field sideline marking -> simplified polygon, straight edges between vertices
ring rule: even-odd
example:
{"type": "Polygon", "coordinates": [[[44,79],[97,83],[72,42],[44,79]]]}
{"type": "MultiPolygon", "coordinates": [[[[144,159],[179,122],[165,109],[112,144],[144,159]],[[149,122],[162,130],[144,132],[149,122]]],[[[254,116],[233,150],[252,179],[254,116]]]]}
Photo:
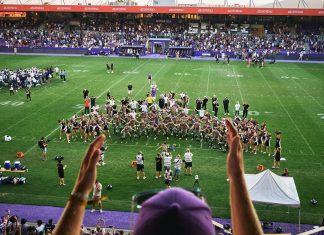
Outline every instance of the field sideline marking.
{"type": "MultiPolygon", "coordinates": [[[[109,88],[104,91],[97,97],[98,99],[103,95],[107,93],[107,91],[108,91],[113,87],[118,84],[122,81],[126,79],[130,74],[125,75],[123,78],[122,78],[118,80],[111,85],[110,86],[109,88]]],[[[58,125],[58,127],[52,130],[45,138],[47,138],[57,131],[60,127],[58,125]]],[[[151,60],[146,60],[146,61],[138,66],[134,69],[132,70],[136,70],[138,69],[144,65],[149,61],[151,60]]],[[[26,154],[27,154],[39,144],[34,144],[33,146],[28,149],[25,153],[26,154]]],[[[80,113],[83,109],[82,107],[77,113],[80,113]]],[[[77,89],[76,87],[75,89],[77,89]]]]}
{"type": "Polygon", "coordinates": [[[258,70],[259,74],[261,74],[262,77],[265,81],[267,85],[270,89],[278,101],[281,106],[284,110],[288,116],[292,123],[295,127],[303,139],[305,143],[306,143],[313,155],[315,155],[314,151],[305,137],[302,133],[301,131],[294,121],[287,109],[286,109],[281,101],[278,96],[274,89],[271,87],[267,80],[264,76],[263,73],[260,72],[260,70],[258,70]]]}

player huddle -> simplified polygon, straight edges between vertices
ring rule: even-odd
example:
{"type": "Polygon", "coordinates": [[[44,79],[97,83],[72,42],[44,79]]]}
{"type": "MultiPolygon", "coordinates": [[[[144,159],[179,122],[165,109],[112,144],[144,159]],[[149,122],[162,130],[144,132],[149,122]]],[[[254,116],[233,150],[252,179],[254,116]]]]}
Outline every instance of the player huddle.
{"type": "MultiPolygon", "coordinates": [[[[70,120],[60,120],[61,135],[65,132],[68,143],[72,139],[81,138],[84,142],[89,141],[103,133],[110,138],[110,130],[115,135],[120,136],[121,143],[127,140],[131,140],[143,138],[147,139],[151,137],[155,139],[159,137],[167,139],[171,138],[175,138],[187,140],[189,139],[202,142],[207,144],[209,148],[227,150],[225,119],[219,118],[206,110],[202,116],[197,110],[190,111],[188,108],[189,96],[184,93],[177,94],[173,92],[163,93],[156,103],[155,98],[148,93],[146,99],[135,100],[125,96],[120,102],[108,93],[104,111],[91,101],[91,110],[90,114],[83,114],[79,117],[76,113],[70,120]]],[[[264,153],[270,154],[270,146],[271,134],[268,130],[265,122],[260,125],[255,119],[240,118],[237,114],[234,120],[234,124],[238,129],[245,151],[251,150],[255,154],[259,151],[264,153]]]]}

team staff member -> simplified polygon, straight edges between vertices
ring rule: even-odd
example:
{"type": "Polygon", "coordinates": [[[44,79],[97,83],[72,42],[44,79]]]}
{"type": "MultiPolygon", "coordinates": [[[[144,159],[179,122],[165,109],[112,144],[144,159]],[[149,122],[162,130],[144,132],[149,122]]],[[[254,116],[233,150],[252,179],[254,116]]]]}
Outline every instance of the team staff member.
{"type": "Polygon", "coordinates": [[[31,102],[31,92],[29,88],[26,88],[26,96],[27,100],[30,100],[31,102]]]}
{"type": "Polygon", "coordinates": [[[152,76],[151,73],[148,73],[147,78],[150,85],[151,85],[152,80],[152,76]]]}
{"type": "Polygon", "coordinates": [[[102,213],[102,203],[101,198],[102,184],[97,180],[96,180],[94,185],[93,188],[93,196],[92,200],[93,200],[91,212],[92,214],[95,210],[95,206],[98,205],[100,206],[100,213],[102,213]]]}
{"type": "Polygon", "coordinates": [[[45,138],[43,137],[42,137],[38,144],[39,144],[39,146],[42,150],[42,159],[43,161],[46,160],[47,148],[48,144],[45,138]]]}
{"type": "Polygon", "coordinates": [[[182,160],[180,156],[180,155],[179,153],[176,157],[176,158],[174,161],[175,166],[174,164],[175,169],[174,178],[177,182],[179,179],[181,170],[182,160]]]}
{"type": "Polygon", "coordinates": [[[114,64],[112,62],[110,68],[111,66],[111,73],[114,73],[114,64]]]}
{"type": "Polygon", "coordinates": [[[212,98],[212,108],[214,112],[214,116],[217,117],[218,113],[219,103],[218,104],[218,99],[215,94],[212,98]]]}
{"type": "Polygon", "coordinates": [[[155,178],[157,179],[161,177],[162,168],[162,164],[163,156],[162,158],[161,154],[158,153],[156,157],[155,156],[156,168],[156,174],[155,178]]]}
{"type": "Polygon", "coordinates": [[[57,164],[57,167],[59,179],[59,185],[63,185],[64,186],[66,185],[64,181],[64,172],[67,166],[68,165],[63,165],[62,162],[62,160],[59,160],[57,164]]]}
{"type": "Polygon", "coordinates": [[[248,103],[244,103],[243,106],[243,119],[246,118],[247,118],[248,112],[249,107],[250,107],[248,103]]]}
{"type": "Polygon", "coordinates": [[[129,83],[127,87],[128,89],[128,96],[131,97],[133,91],[133,87],[131,83],[129,83]]]}
{"type": "Polygon", "coordinates": [[[225,115],[229,115],[229,102],[230,102],[228,98],[226,96],[223,101],[224,111],[225,115]]]}
{"type": "Polygon", "coordinates": [[[142,175],[143,179],[146,179],[144,169],[144,156],[142,152],[140,150],[136,156],[137,168],[137,177],[138,181],[140,178],[140,174],[142,171],[142,175]]]}
{"type": "Polygon", "coordinates": [[[166,188],[171,188],[172,176],[172,169],[171,171],[170,167],[167,167],[165,171],[164,178],[165,176],[165,180],[166,188]]]}
{"type": "Polygon", "coordinates": [[[274,158],[274,162],[272,167],[273,168],[271,169],[280,168],[281,151],[281,149],[279,146],[276,150],[274,158]]]}
{"type": "Polygon", "coordinates": [[[185,175],[192,175],[192,158],[193,154],[191,153],[189,148],[187,148],[185,155],[184,153],[185,165],[185,175]]]}
{"type": "Polygon", "coordinates": [[[88,96],[84,99],[84,105],[85,111],[84,112],[85,114],[89,114],[90,110],[90,100],[88,96]]]}

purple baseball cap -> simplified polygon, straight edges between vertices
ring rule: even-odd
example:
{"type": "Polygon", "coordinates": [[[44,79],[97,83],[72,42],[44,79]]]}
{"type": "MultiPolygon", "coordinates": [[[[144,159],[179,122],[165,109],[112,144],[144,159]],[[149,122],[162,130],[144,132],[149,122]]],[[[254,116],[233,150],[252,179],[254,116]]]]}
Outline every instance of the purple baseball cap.
{"type": "Polygon", "coordinates": [[[134,235],[163,235],[167,234],[170,235],[215,235],[215,230],[212,223],[211,211],[207,204],[198,198],[192,193],[186,190],[179,188],[171,188],[163,191],[154,196],[143,203],[141,210],[137,218],[134,231],[134,235]]]}

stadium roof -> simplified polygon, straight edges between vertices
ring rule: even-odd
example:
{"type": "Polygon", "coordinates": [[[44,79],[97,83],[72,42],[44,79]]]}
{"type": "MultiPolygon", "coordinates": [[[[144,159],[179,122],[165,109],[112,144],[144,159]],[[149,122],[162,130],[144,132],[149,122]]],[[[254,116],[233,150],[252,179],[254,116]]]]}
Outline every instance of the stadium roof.
{"type": "MultiPolygon", "coordinates": [[[[263,3],[274,1],[272,4],[273,8],[258,6],[254,5],[254,0],[242,0],[241,5],[230,5],[231,1],[238,1],[236,0],[217,0],[213,3],[221,3],[219,1],[224,1],[222,5],[215,5],[211,6],[206,4],[211,0],[198,0],[197,4],[192,4],[188,1],[180,0],[174,0],[175,6],[160,6],[157,3],[161,0],[148,0],[147,5],[138,5],[139,2],[135,2],[135,0],[0,0],[0,12],[85,12],[108,13],[141,13],[180,14],[203,14],[226,15],[249,15],[272,16],[324,16],[324,11],[323,7],[312,8],[312,6],[317,6],[318,4],[308,5],[312,3],[317,3],[324,0],[262,0],[263,3]],[[283,8],[289,2],[295,2],[296,6],[283,8]],[[248,5],[243,5],[245,1],[249,1],[248,5]],[[180,1],[187,2],[184,4],[180,1]]],[[[262,1],[258,0],[259,5],[262,1]]],[[[139,1],[145,1],[143,0],[136,0],[139,1]]]]}
{"type": "MultiPolygon", "coordinates": [[[[233,7],[237,6],[244,7],[249,7],[272,8],[274,7],[279,8],[324,8],[324,0],[170,0],[174,2],[174,6],[199,6],[203,7],[222,6],[229,6],[233,7]]],[[[53,5],[76,5],[80,4],[99,5],[127,5],[150,6],[157,6],[165,0],[0,0],[0,3],[5,4],[40,4],[47,3],[53,5]]]]}

